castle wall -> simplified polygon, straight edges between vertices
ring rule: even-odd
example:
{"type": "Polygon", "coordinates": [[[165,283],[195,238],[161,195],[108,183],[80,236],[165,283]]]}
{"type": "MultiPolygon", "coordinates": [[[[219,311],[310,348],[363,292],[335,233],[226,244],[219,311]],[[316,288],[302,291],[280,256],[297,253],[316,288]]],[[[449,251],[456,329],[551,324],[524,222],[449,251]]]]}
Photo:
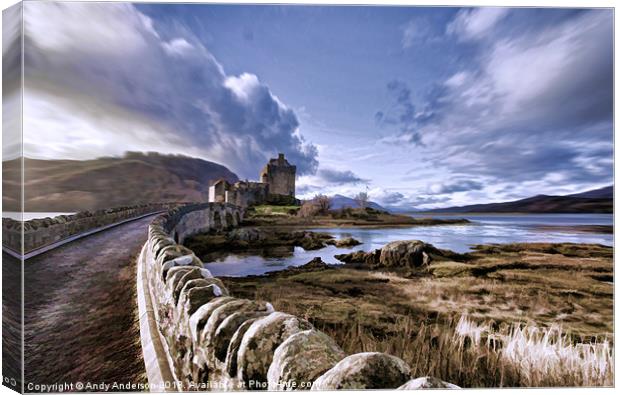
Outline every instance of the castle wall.
{"type": "Polygon", "coordinates": [[[262,204],[267,201],[269,188],[267,184],[252,182],[239,182],[234,185],[229,202],[241,207],[247,207],[256,204],[262,204]]]}
{"type": "Polygon", "coordinates": [[[269,193],[291,196],[295,196],[295,178],[296,168],[293,166],[289,166],[267,165],[267,178],[269,186],[269,193]]]}

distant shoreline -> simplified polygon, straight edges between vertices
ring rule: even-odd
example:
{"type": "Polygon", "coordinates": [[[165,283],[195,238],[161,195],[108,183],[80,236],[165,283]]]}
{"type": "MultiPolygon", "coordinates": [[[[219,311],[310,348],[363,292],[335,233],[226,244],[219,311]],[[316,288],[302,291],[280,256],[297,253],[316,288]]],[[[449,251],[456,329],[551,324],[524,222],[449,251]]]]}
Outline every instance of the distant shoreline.
{"type": "Polygon", "coordinates": [[[452,216],[475,215],[500,216],[501,215],[571,215],[613,215],[613,212],[609,213],[591,212],[522,212],[446,212],[424,211],[418,212],[401,212],[397,214],[410,215],[420,215],[429,216],[433,215],[452,216]]]}
{"type": "Polygon", "coordinates": [[[613,225],[535,225],[535,227],[541,230],[560,230],[558,231],[568,230],[579,233],[589,233],[610,234],[614,234],[614,229],[613,225]]]}

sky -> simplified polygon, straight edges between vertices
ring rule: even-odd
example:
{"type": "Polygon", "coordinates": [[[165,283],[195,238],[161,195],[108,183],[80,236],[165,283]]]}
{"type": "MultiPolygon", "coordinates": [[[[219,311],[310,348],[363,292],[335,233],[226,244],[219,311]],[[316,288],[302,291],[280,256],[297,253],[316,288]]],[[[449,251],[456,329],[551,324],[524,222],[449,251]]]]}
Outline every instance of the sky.
{"type": "Polygon", "coordinates": [[[367,190],[372,200],[389,207],[420,209],[518,199],[538,194],[568,194],[613,184],[613,12],[609,9],[584,9],[273,6],[243,5],[75,3],[29,2],[24,3],[25,35],[24,155],[29,157],[86,159],[138,150],[183,154],[224,164],[242,178],[257,179],[261,165],[281,151],[298,167],[297,196],[306,199],[318,193],[352,195],[367,190]]]}

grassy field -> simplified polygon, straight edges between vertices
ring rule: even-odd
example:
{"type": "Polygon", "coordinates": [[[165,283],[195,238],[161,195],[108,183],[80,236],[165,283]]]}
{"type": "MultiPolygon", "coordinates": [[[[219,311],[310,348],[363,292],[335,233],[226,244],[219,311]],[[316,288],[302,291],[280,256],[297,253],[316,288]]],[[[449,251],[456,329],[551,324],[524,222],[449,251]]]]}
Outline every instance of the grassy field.
{"type": "Polygon", "coordinates": [[[461,218],[447,219],[423,218],[414,218],[408,215],[393,214],[368,208],[364,209],[355,209],[333,210],[327,214],[302,217],[295,215],[300,206],[289,206],[259,205],[248,211],[244,219],[244,225],[249,226],[306,227],[346,227],[421,226],[455,224],[468,224],[470,221],[461,218]]]}
{"type": "Polygon", "coordinates": [[[349,353],[365,351],[385,351],[401,357],[413,366],[416,377],[430,374],[465,387],[606,385],[613,384],[613,253],[611,248],[597,245],[555,244],[514,244],[501,246],[482,246],[459,261],[437,261],[417,274],[338,267],[304,271],[286,271],[261,277],[229,278],[224,280],[236,296],[270,300],[277,309],[304,317],[329,334],[349,353]]]}
{"type": "Polygon", "coordinates": [[[255,214],[260,215],[282,215],[287,216],[291,213],[299,209],[299,206],[287,206],[265,205],[257,205],[259,206],[254,206],[255,214]]]}

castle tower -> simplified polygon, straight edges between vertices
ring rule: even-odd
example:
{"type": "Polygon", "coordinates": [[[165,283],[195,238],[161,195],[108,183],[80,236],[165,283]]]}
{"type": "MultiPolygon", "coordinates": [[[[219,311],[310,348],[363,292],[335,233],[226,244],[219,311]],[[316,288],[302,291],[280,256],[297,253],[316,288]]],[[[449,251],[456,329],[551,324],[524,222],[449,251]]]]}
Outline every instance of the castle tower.
{"type": "Polygon", "coordinates": [[[285,158],[283,153],[279,153],[278,158],[273,158],[265,165],[260,174],[260,181],[269,185],[269,194],[274,194],[290,196],[295,196],[295,186],[296,166],[290,164],[285,158]]]}

